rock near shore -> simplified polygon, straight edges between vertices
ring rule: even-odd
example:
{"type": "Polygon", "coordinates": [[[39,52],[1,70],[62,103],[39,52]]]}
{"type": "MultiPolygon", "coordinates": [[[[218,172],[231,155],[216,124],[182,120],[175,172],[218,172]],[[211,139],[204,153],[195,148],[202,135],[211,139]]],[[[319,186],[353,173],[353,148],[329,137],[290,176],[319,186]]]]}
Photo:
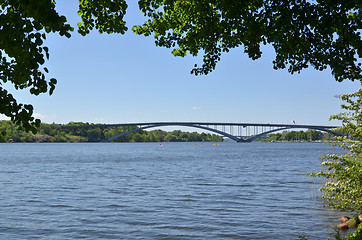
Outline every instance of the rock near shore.
{"type": "Polygon", "coordinates": [[[343,217],[339,220],[343,223],[347,222],[350,218],[347,216],[345,216],[343,217]]]}
{"type": "Polygon", "coordinates": [[[359,224],[360,223],[362,223],[362,214],[357,217],[353,217],[351,218],[347,216],[343,216],[340,220],[342,223],[337,226],[337,228],[343,230],[347,230],[349,228],[360,227],[359,224]]]}
{"type": "Polygon", "coordinates": [[[347,230],[349,228],[347,224],[346,223],[342,223],[338,225],[337,228],[343,230],[347,230]]]}

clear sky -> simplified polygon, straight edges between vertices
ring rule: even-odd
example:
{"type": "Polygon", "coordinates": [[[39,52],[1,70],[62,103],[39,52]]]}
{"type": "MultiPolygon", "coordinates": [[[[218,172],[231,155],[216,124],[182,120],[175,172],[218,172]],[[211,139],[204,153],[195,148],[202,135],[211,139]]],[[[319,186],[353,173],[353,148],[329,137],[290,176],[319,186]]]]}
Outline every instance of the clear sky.
{"type": "MultiPolygon", "coordinates": [[[[129,30],[126,35],[110,35],[94,32],[84,38],[75,31],[70,39],[53,34],[48,36],[46,43],[50,50],[50,59],[46,64],[50,72],[49,77],[54,77],[59,81],[52,96],[45,94],[38,96],[31,95],[26,91],[11,91],[20,102],[33,104],[35,116],[47,123],[66,123],[72,121],[78,121],[94,123],[118,123],[160,121],[183,121],[273,123],[289,123],[293,120],[298,124],[338,124],[338,122],[329,122],[329,116],[340,112],[341,101],[333,97],[337,94],[355,92],[361,85],[348,81],[339,83],[334,80],[329,70],[322,72],[311,69],[304,70],[301,74],[290,75],[286,70],[274,70],[271,63],[275,55],[270,47],[265,47],[261,59],[254,61],[248,58],[241,48],[224,54],[213,72],[205,76],[194,76],[189,73],[195,63],[201,64],[201,57],[190,57],[182,58],[173,56],[170,49],[155,47],[153,37],[136,36],[130,29],[133,25],[142,23],[143,17],[137,7],[137,1],[128,1],[129,5],[126,19],[129,30]]],[[[77,13],[77,0],[63,0],[57,2],[57,10],[66,17],[74,28],[79,20],[77,13]]]]}

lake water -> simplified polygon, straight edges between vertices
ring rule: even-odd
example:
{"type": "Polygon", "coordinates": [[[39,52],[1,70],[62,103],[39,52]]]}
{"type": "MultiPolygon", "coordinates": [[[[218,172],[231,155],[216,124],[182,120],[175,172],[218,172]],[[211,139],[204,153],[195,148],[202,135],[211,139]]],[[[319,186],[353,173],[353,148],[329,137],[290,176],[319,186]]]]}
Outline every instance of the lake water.
{"type": "Polygon", "coordinates": [[[163,143],[163,147],[156,143],[82,143],[52,144],[0,144],[0,239],[284,239],[298,239],[298,235],[307,235],[312,239],[328,239],[335,231],[331,228],[338,223],[341,213],[324,208],[318,192],[318,181],[307,177],[301,173],[310,172],[320,168],[319,156],[335,151],[332,147],[322,143],[237,143],[223,142],[216,146],[211,143],[163,143]]]}

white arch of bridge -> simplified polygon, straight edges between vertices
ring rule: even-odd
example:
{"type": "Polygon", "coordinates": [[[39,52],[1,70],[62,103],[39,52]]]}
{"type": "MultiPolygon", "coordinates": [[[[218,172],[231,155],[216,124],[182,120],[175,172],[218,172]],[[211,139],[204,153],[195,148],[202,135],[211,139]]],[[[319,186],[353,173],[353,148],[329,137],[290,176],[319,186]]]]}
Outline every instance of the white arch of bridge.
{"type": "MultiPolygon", "coordinates": [[[[172,123],[157,123],[143,124],[146,126],[139,127],[116,135],[108,139],[108,142],[114,141],[116,139],[134,132],[151,128],[170,126],[179,126],[197,128],[205,130],[216,133],[229,138],[237,142],[250,142],[255,140],[265,135],[275,132],[290,129],[310,129],[324,131],[339,136],[345,136],[345,135],[335,131],[331,130],[330,127],[317,126],[307,125],[284,125],[287,127],[280,127],[278,124],[279,128],[263,132],[250,137],[245,139],[241,137],[233,135],[223,131],[208,127],[208,123],[206,127],[197,123],[172,123]]],[[[242,124],[240,125],[233,125],[236,126],[243,126],[242,124]]],[[[209,125],[214,125],[213,123],[209,125]]],[[[229,124],[224,124],[227,126],[229,124]]],[[[248,125],[251,126],[253,125],[248,125]]],[[[272,126],[274,125],[269,125],[272,126]]]]}

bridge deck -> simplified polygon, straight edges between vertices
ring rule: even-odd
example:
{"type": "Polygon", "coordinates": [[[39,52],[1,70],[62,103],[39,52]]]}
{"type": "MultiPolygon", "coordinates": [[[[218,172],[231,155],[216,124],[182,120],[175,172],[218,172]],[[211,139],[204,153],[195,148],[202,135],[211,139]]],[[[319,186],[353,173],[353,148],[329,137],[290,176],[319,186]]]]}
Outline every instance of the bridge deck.
{"type": "Polygon", "coordinates": [[[311,125],[289,124],[281,124],[259,123],[233,123],[207,122],[137,122],[133,123],[110,124],[101,124],[79,125],[65,125],[64,127],[68,128],[77,127],[77,128],[82,127],[109,127],[132,126],[139,126],[152,125],[175,126],[183,126],[188,125],[192,126],[196,125],[209,126],[240,126],[245,127],[249,126],[262,127],[284,127],[289,128],[287,127],[294,128],[315,128],[332,129],[341,127],[339,126],[335,126],[315,125],[311,125]]]}

